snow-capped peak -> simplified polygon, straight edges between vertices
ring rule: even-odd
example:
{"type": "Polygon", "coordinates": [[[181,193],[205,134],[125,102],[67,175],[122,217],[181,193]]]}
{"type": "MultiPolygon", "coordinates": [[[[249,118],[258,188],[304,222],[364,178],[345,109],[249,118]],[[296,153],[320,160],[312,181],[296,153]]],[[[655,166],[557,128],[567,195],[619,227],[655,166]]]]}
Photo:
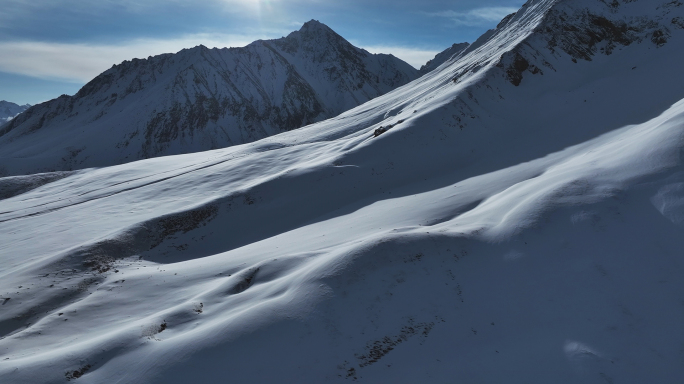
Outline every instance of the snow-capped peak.
{"type": "Polygon", "coordinates": [[[145,59],[133,59],[114,66],[88,83],[73,97],[65,96],[34,107],[0,130],[0,157],[10,175],[118,164],[145,158],[214,149],[253,141],[331,117],[407,83],[418,77],[418,72],[404,61],[385,55],[373,55],[352,45],[322,23],[310,21],[300,29],[281,39],[257,41],[242,48],[211,49],[201,46],[145,59]]]}
{"type": "Polygon", "coordinates": [[[21,105],[3,100],[0,103],[0,125],[2,125],[6,122],[11,120],[19,114],[27,109],[32,106],[29,104],[21,105]]]}

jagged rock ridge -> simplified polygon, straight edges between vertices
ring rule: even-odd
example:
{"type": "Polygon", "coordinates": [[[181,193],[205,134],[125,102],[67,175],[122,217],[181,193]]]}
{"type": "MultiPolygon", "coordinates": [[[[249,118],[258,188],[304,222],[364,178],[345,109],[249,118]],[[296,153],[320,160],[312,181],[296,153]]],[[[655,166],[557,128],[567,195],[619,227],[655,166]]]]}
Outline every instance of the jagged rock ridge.
{"type": "Polygon", "coordinates": [[[5,174],[21,174],[117,164],[144,158],[214,149],[253,141],[332,117],[418,78],[417,70],[394,56],[369,53],[352,45],[322,23],[312,20],[286,37],[274,40],[259,40],[243,48],[210,49],[200,46],[177,53],[127,61],[114,66],[88,83],[74,96],[63,96],[31,108],[19,118],[0,129],[0,157],[6,165],[5,174]]]}
{"type": "MultiPolygon", "coordinates": [[[[677,0],[671,1],[664,1],[659,4],[635,0],[596,0],[595,7],[576,7],[571,1],[559,1],[545,12],[544,18],[536,27],[532,41],[520,45],[503,55],[498,66],[504,69],[510,82],[516,86],[520,84],[524,73],[543,74],[544,70],[557,70],[546,60],[541,58],[539,48],[546,48],[554,57],[566,56],[574,63],[581,61],[592,61],[596,55],[609,55],[634,43],[649,42],[656,48],[665,46],[674,30],[683,29],[680,16],[683,3],[677,0]]],[[[501,29],[517,20],[517,14],[512,14],[503,19],[496,29],[501,29]]],[[[523,8],[532,3],[528,1],[523,8]]]]}

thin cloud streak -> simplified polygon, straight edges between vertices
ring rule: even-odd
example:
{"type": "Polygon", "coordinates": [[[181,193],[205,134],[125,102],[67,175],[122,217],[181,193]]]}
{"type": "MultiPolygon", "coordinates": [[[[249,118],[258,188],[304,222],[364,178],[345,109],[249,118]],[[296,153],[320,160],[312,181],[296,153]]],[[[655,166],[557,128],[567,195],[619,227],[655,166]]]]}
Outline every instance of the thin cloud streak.
{"type": "Polygon", "coordinates": [[[78,83],[85,83],[115,64],[135,58],[144,58],[164,53],[173,53],[202,44],[208,47],[213,48],[244,46],[264,36],[225,35],[213,34],[194,34],[175,39],[162,40],[158,39],[138,39],[119,45],[108,45],[32,42],[0,42],[0,71],[45,79],[56,79],[78,83]]]}
{"type": "MultiPolygon", "coordinates": [[[[135,58],[143,58],[165,53],[174,53],[186,48],[190,48],[201,44],[211,48],[236,47],[244,46],[265,36],[205,34],[194,34],[175,39],[138,39],[118,45],[67,43],[23,42],[0,42],[0,71],[44,79],[57,80],[79,83],[86,83],[115,64],[135,58]]],[[[398,46],[364,46],[363,48],[372,53],[392,54],[418,69],[440,51],[398,46]]]]}
{"type": "Polygon", "coordinates": [[[463,12],[448,10],[437,12],[425,13],[426,15],[451,19],[456,25],[471,26],[475,26],[489,23],[499,21],[509,14],[516,12],[519,9],[510,7],[482,7],[463,12]]]}
{"type": "Polygon", "coordinates": [[[278,6],[284,6],[320,4],[323,0],[175,0],[101,0],[95,1],[73,0],[3,0],[2,12],[0,12],[0,29],[14,23],[24,23],[35,18],[37,14],[53,13],[63,17],[68,15],[73,17],[77,20],[84,17],[99,18],[113,13],[118,17],[140,15],[145,15],[151,18],[169,15],[193,14],[197,11],[210,11],[228,18],[237,17],[252,19],[258,19],[263,11],[278,6]]]}

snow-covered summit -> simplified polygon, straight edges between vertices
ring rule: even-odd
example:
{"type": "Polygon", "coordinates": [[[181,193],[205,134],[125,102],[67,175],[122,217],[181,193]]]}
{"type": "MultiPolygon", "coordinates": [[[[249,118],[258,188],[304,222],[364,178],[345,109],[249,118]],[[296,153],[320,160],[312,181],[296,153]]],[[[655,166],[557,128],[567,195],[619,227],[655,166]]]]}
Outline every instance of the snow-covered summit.
{"type": "Polygon", "coordinates": [[[243,48],[210,49],[200,46],[144,59],[133,59],[114,66],[88,83],[74,96],[64,96],[36,106],[0,130],[0,157],[6,174],[20,174],[118,164],[145,158],[214,149],[249,142],[331,117],[407,83],[418,77],[418,71],[394,56],[372,54],[355,47],[322,23],[310,21],[299,30],[281,39],[257,41],[243,48]]]}
{"type": "Polygon", "coordinates": [[[2,100],[0,102],[0,125],[1,125],[8,121],[12,119],[20,113],[32,106],[30,104],[22,105],[2,100]]]}
{"type": "Polygon", "coordinates": [[[315,19],[311,19],[303,24],[299,31],[295,31],[291,33],[288,37],[300,33],[304,34],[308,33],[319,34],[323,33],[328,34],[337,34],[333,30],[326,25],[315,19]]]}
{"type": "Polygon", "coordinates": [[[115,382],[186,383],[229,379],[236,382],[361,383],[433,382],[672,383],[683,382],[684,265],[682,261],[684,210],[684,91],[680,80],[684,33],[672,22],[684,18],[684,7],[669,2],[637,1],[532,1],[460,55],[417,80],[336,117],[251,143],[213,151],[152,159],[112,167],[0,179],[0,262],[0,380],[14,383],[115,382]],[[612,26],[626,25],[628,39],[615,39],[612,26]]]}

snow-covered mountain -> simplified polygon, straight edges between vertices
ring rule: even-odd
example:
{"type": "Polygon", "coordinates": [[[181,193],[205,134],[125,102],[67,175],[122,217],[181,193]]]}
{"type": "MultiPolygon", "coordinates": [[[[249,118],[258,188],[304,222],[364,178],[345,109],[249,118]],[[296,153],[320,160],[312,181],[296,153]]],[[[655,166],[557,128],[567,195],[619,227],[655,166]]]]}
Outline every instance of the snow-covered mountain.
{"type": "Polygon", "coordinates": [[[532,0],[456,58],[409,84],[328,120],[248,144],[212,151],[151,159],[112,167],[0,179],[5,198],[0,203],[0,380],[15,383],[187,382],[408,383],[426,382],[503,383],[677,383],[683,381],[684,267],[684,95],[680,64],[684,56],[684,5],[670,1],[532,0]]]}
{"type": "Polygon", "coordinates": [[[18,105],[18,104],[2,100],[0,100],[0,125],[1,125],[12,119],[20,113],[24,111],[30,107],[30,104],[22,105],[18,105]]]}
{"type": "Polygon", "coordinates": [[[467,49],[470,44],[466,42],[462,43],[455,43],[450,47],[443,51],[439,53],[432,59],[428,61],[425,65],[421,66],[419,71],[421,74],[425,74],[435,69],[441,65],[448,60],[456,57],[461,53],[467,49]]]}
{"type": "Polygon", "coordinates": [[[119,164],[139,159],[214,149],[253,141],[332,117],[418,78],[418,71],[393,55],[373,54],[355,47],[322,23],[312,20],[296,31],[281,39],[255,42],[243,48],[211,49],[200,46],[177,53],[127,61],[106,71],[87,84],[74,96],[64,96],[36,106],[0,130],[0,161],[4,163],[6,175],[11,175],[119,164]]]}

